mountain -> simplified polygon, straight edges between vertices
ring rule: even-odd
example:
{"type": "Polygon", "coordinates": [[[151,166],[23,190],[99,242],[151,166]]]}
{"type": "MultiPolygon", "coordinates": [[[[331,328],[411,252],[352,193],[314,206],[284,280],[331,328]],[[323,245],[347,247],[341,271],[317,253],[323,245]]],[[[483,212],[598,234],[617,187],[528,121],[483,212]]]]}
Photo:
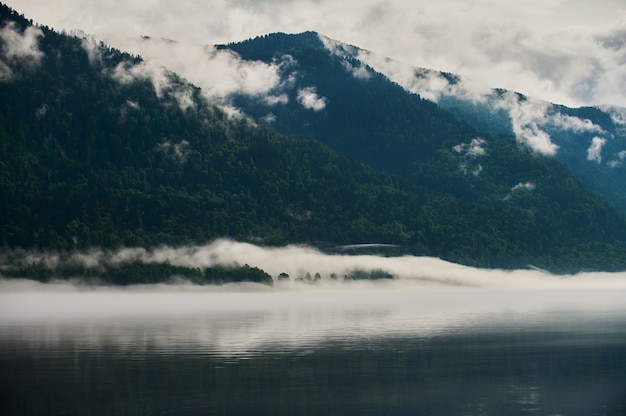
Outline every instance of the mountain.
{"type": "Polygon", "coordinates": [[[392,83],[383,75],[362,67],[358,61],[333,56],[326,48],[316,33],[309,32],[298,35],[274,34],[227,46],[246,60],[260,60],[268,63],[280,60],[288,63],[281,66],[285,88],[275,93],[284,95],[283,101],[269,102],[263,97],[240,95],[234,98],[234,105],[256,118],[269,121],[270,125],[287,134],[313,137],[341,153],[381,169],[407,177],[414,176],[415,170],[435,152],[445,146],[451,148],[455,145],[473,140],[477,133],[470,125],[459,122],[454,116],[442,110],[434,103],[407,92],[401,87],[392,83]]]}
{"type": "Polygon", "coordinates": [[[377,71],[409,92],[419,95],[437,103],[439,107],[471,125],[479,131],[516,137],[518,145],[533,153],[551,156],[562,162],[579,178],[613,206],[626,215],[626,189],[623,185],[626,174],[626,109],[614,106],[603,106],[572,108],[534,99],[515,92],[502,89],[493,89],[462,76],[413,66],[379,56],[374,53],[318,35],[326,50],[338,57],[351,62],[353,67],[377,71]]]}
{"type": "Polygon", "coordinates": [[[405,223],[416,229],[408,209],[435,198],[437,208],[446,201],[431,196],[414,187],[404,188],[400,180],[334,154],[313,140],[293,140],[244,118],[230,118],[222,109],[203,100],[198,89],[165,70],[156,85],[145,73],[150,70],[141,59],[76,37],[61,35],[45,28],[34,28],[23,18],[3,8],[3,65],[12,76],[0,84],[0,150],[1,234],[4,245],[11,247],[87,248],[93,246],[146,245],[196,243],[226,236],[275,243],[328,239],[340,243],[373,239],[403,241],[392,229],[405,223]],[[8,53],[9,38],[30,45],[35,37],[39,47],[24,58],[8,53]]]}
{"type": "Polygon", "coordinates": [[[531,264],[557,272],[626,269],[625,219],[591,192],[557,160],[520,152],[513,137],[478,133],[475,128],[366,67],[327,52],[317,35],[264,37],[260,41],[282,40],[283,50],[268,42],[266,49],[250,46],[250,53],[267,53],[267,59],[282,59],[288,80],[283,85],[287,96],[270,105],[244,95],[232,99],[258,120],[237,116],[205,98],[201,90],[170,71],[87,38],[62,34],[33,24],[5,6],[0,6],[0,221],[0,235],[5,249],[28,248],[63,250],[200,243],[222,237],[273,245],[324,241],[326,246],[366,242],[396,244],[396,253],[428,255],[475,266],[514,268],[531,264]]]}
{"type": "Polygon", "coordinates": [[[521,96],[511,107],[510,93],[494,95],[497,99],[477,103],[454,96],[442,96],[439,102],[441,106],[461,118],[484,129],[489,127],[480,125],[478,120],[493,119],[505,108],[504,115],[510,114],[501,123],[509,130],[499,130],[509,134],[514,134],[514,129],[528,128],[528,124],[539,134],[544,134],[550,137],[550,141],[555,147],[553,157],[565,164],[572,172],[613,206],[626,215],[626,188],[623,183],[626,178],[626,109],[606,106],[574,108],[538,101],[533,101],[521,96]],[[512,125],[510,113],[519,113],[529,111],[534,112],[537,107],[540,113],[535,119],[517,121],[517,124],[527,122],[526,126],[521,127],[512,125]]]}
{"type": "MultiPolygon", "coordinates": [[[[626,214],[626,188],[622,185],[626,174],[626,109],[603,107],[570,108],[532,99],[510,91],[487,88],[455,75],[406,65],[328,38],[313,32],[294,35],[278,33],[221,46],[237,52],[245,59],[269,62],[290,59],[281,77],[296,80],[291,83],[284,82],[285,90],[280,92],[287,98],[276,103],[241,95],[234,102],[247,113],[268,121],[280,131],[314,137],[341,153],[429,186],[444,187],[453,182],[441,178],[442,171],[424,171],[424,161],[434,160],[436,152],[450,152],[471,143],[476,138],[487,145],[494,140],[508,141],[515,136],[516,146],[530,154],[551,156],[566,165],[579,179],[613,206],[626,214]],[[307,108],[302,98],[303,91],[316,94],[323,107],[307,108]]],[[[475,188],[477,183],[466,181],[460,187],[475,188]]],[[[533,181],[533,177],[520,178],[518,183],[533,181]]],[[[473,190],[468,193],[482,198],[486,196],[473,190]]],[[[508,165],[507,161],[503,159],[496,163],[508,165]]]]}

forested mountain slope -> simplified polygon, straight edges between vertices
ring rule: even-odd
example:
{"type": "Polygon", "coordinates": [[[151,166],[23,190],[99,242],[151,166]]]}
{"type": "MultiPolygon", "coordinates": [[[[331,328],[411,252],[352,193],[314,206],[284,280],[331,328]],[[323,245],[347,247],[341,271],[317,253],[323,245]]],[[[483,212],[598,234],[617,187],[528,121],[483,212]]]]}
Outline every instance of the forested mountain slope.
{"type": "MultiPolygon", "coordinates": [[[[563,162],[580,179],[619,208],[626,188],[618,185],[624,179],[626,140],[621,140],[619,118],[593,108],[572,109],[538,102],[511,92],[488,90],[484,98],[455,75],[415,68],[385,59],[373,58],[371,53],[324,37],[311,31],[295,35],[277,33],[223,46],[240,54],[244,59],[268,62],[284,61],[282,89],[283,101],[268,102],[262,98],[240,95],[234,100],[245,112],[268,122],[279,131],[316,138],[340,153],[393,173],[399,174],[425,186],[477,198],[503,197],[502,191],[518,184],[540,181],[541,169],[560,169],[556,160],[563,162]],[[479,150],[468,154],[467,149],[479,150]],[[431,99],[423,99],[421,92],[431,99]],[[374,70],[386,71],[389,75],[374,70]]],[[[561,175],[550,179],[555,187],[560,187],[559,180],[570,180],[561,175]]],[[[577,193],[588,192],[580,188],[577,193]]]]}
{"type": "Polygon", "coordinates": [[[433,103],[416,95],[409,94],[400,86],[391,82],[383,75],[361,66],[358,61],[334,56],[326,49],[316,33],[308,32],[297,35],[273,34],[237,44],[231,44],[227,47],[238,53],[245,59],[268,61],[284,60],[282,77],[292,82],[285,81],[282,93],[289,99],[273,104],[258,97],[240,96],[235,98],[235,104],[253,117],[269,120],[271,125],[284,133],[313,137],[328,145],[340,153],[394,173],[409,177],[440,148],[452,149],[454,145],[470,141],[478,134],[472,127],[459,121],[433,103]]]}
{"type": "MultiPolygon", "coordinates": [[[[278,43],[277,48],[290,48],[302,49],[302,44],[318,48],[322,45],[327,52],[342,60],[345,66],[356,78],[367,79],[374,69],[407,91],[419,95],[437,103],[440,108],[452,114],[482,132],[507,135],[515,138],[519,148],[533,153],[555,158],[566,165],[572,172],[594,191],[626,215],[626,189],[623,185],[626,178],[626,109],[614,106],[602,106],[571,108],[528,97],[518,93],[502,89],[494,89],[462,76],[413,66],[379,56],[374,53],[315,34],[310,33],[290,37],[290,42],[271,40],[285,35],[271,35],[264,43],[278,43]],[[310,38],[305,42],[300,38],[310,38]]],[[[258,47],[259,39],[230,46],[248,56],[251,52],[251,46],[258,47]]]]}
{"type": "Polygon", "coordinates": [[[553,157],[565,164],[572,172],[608,202],[626,215],[626,129],[626,109],[615,107],[592,107],[572,108],[534,100],[505,91],[501,91],[474,101],[452,94],[440,97],[439,102],[442,107],[455,114],[460,118],[486,131],[514,134],[514,130],[534,125],[534,129],[548,136],[555,149],[553,157]],[[538,113],[537,117],[529,117],[534,113],[538,113]],[[520,114],[512,118],[511,113],[520,114]],[[484,123],[492,119],[494,123],[484,123]],[[512,100],[515,95],[517,99],[512,100]]]}
{"type": "MultiPolygon", "coordinates": [[[[448,136],[423,138],[410,154],[441,155],[437,158],[406,158],[409,168],[380,170],[394,165],[396,137],[392,126],[387,165],[369,166],[336,153],[316,140],[290,137],[243,117],[230,117],[219,107],[207,102],[197,88],[162,68],[161,77],[145,76],[154,69],[141,59],[81,38],[59,34],[44,27],[34,27],[27,20],[1,5],[0,42],[0,237],[5,248],[17,247],[70,250],[75,248],[199,244],[222,236],[268,244],[306,243],[320,240],[338,244],[376,242],[400,245],[400,251],[433,256],[476,266],[514,268],[530,264],[557,271],[626,269],[623,219],[584,188],[560,165],[518,153],[512,140],[497,136],[478,138],[473,130],[431,104],[404,97],[409,121],[421,114],[435,114],[423,130],[434,134],[440,127],[448,136]],[[483,153],[509,155],[510,168],[479,159],[483,153]],[[530,172],[535,176],[522,178],[518,172],[530,172]]],[[[327,85],[338,88],[345,80],[330,78],[327,85]]],[[[346,124],[353,108],[345,103],[346,124]]],[[[315,83],[321,95],[327,88],[315,83]]],[[[363,133],[364,142],[374,142],[363,133]]]]}

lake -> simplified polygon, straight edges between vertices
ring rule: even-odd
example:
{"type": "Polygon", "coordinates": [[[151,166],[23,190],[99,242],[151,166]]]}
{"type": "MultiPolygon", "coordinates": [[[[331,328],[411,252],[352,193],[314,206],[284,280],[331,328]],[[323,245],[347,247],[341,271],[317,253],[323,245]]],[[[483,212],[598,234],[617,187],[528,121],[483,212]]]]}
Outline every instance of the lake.
{"type": "Polygon", "coordinates": [[[460,287],[409,282],[344,282],[313,284],[288,282],[270,287],[243,284],[208,287],[158,285],[122,289],[85,287],[62,284],[43,285],[22,281],[5,281],[0,283],[0,414],[9,415],[399,415],[626,415],[626,288],[563,286],[535,288],[460,287]]]}

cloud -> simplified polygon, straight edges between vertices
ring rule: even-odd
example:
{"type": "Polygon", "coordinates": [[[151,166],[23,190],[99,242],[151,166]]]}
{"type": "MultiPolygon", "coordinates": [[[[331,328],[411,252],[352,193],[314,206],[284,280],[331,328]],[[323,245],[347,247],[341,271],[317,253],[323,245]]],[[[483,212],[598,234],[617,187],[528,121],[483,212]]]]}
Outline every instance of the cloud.
{"type": "MultiPolygon", "coordinates": [[[[469,169],[468,167],[475,158],[486,156],[487,153],[484,147],[487,142],[482,138],[478,137],[473,139],[470,143],[462,143],[453,147],[452,150],[458,154],[462,155],[462,159],[460,163],[460,168],[466,175],[469,169]]],[[[472,166],[471,174],[474,176],[478,176],[484,170],[481,164],[476,164],[472,166]]]]}
{"type": "Polygon", "coordinates": [[[316,112],[322,110],[326,107],[327,103],[327,98],[318,96],[315,87],[306,87],[298,90],[297,95],[297,99],[300,104],[304,107],[312,110],[316,112]]]}
{"type": "Polygon", "coordinates": [[[505,98],[496,103],[496,108],[502,108],[508,111],[512,123],[513,131],[518,142],[522,145],[540,154],[550,156],[555,155],[559,147],[552,142],[550,136],[542,127],[546,120],[546,116],[547,112],[550,107],[550,103],[527,99],[522,99],[514,93],[509,92],[505,94],[505,98]]]}
{"type": "Polygon", "coordinates": [[[524,190],[528,192],[532,192],[536,189],[536,185],[534,183],[530,182],[519,182],[519,183],[512,187],[511,188],[509,192],[504,196],[503,200],[508,201],[512,199],[513,195],[519,191],[524,190]]]}
{"type": "Polygon", "coordinates": [[[191,152],[191,146],[188,141],[183,140],[178,143],[173,143],[170,141],[166,141],[158,145],[157,150],[163,152],[167,156],[180,164],[184,164],[187,160],[191,152]]]}
{"type": "Polygon", "coordinates": [[[138,80],[150,80],[158,97],[162,97],[165,90],[169,89],[171,85],[170,74],[165,68],[150,61],[143,61],[136,64],[131,64],[127,62],[120,62],[110,73],[111,77],[121,84],[126,85],[136,82],[138,80]]]}
{"type": "Polygon", "coordinates": [[[43,32],[38,28],[29,26],[22,33],[13,22],[9,22],[0,29],[0,38],[3,42],[2,47],[2,54],[7,59],[31,60],[38,64],[45,54],[39,48],[39,38],[43,36],[43,32]]]}
{"type": "Polygon", "coordinates": [[[280,104],[287,104],[289,101],[289,96],[285,93],[283,93],[279,95],[268,95],[263,98],[263,101],[268,105],[272,106],[280,104]]]}
{"type": "Polygon", "coordinates": [[[553,143],[548,129],[556,129],[567,130],[577,132],[604,133],[603,129],[589,120],[562,114],[550,111],[554,108],[551,103],[526,97],[522,97],[516,93],[511,91],[495,95],[494,90],[485,85],[462,76],[454,76],[422,68],[418,68],[365,51],[359,51],[358,57],[376,70],[382,73],[408,91],[419,95],[424,98],[437,102],[444,97],[453,97],[465,100],[477,104],[485,104],[494,109],[505,110],[509,116],[512,128],[519,144],[537,153],[549,156],[555,155],[559,147],[553,143]]]}
{"type": "MultiPolygon", "coordinates": [[[[506,288],[526,289],[531,288],[574,288],[618,286],[626,289],[626,277],[624,273],[584,273],[573,276],[553,276],[546,272],[534,270],[515,270],[511,271],[479,269],[447,262],[436,258],[408,256],[398,257],[385,257],[370,255],[351,255],[325,254],[307,246],[262,247],[251,244],[221,239],[206,245],[178,247],[164,247],[149,249],[130,247],[112,251],[104,250],[92,250],[61,255],[53,252],[24,252],[4,253],[1,266],[9,264],[23,268],[31,264],[43,264],[50,268],[65,264],[82,265],[86,267],[108,267],[128,262],[161,263],[189,267],[204,268],[220,265],[246,264],[263,269],[275,278],[281,273],[288,273],[292,279],[309,274],[319,273],[323,281],[328,282],[333,272],[340,277],[357,269],[366,271],[383,270],[393,275],[401,282],[431,287],[506,288]]],[[[533,183],[520,183],[511,189],[534,189],[533,183]]]]}
{"type": "Polygon", "coordinates": [[[626,127],[626,107],[610,106],[607,105],[603,106],[596,106],[601,110],[609,114],[613,122],[617,125],[621,127],[626,127]]]}
{"type": "Polygon", "coordinates": [[[342,64],[347,71],[352,74],[352,76],[358,79],[364,80],[371,79],[372,73],[368,68],[368,67],[362,64],[349,61],[343,61],[342,64]]]}
{"type": "MultiPolygon", "coordinates": [[[[112,70],[107,71],[110,76],[122,85],[127,85],[135,82],[139,80],[150,80],[156,93],[159,98],[167,95],[173,98],[179,105],[184,110],[194,105],[192,86],[185,82],[173,82],[175,77],[174,72],[168,68],[158,59],[144,59],[135,64],[125,61],[121,62],[112,70]]],[[[91,64],[96,65],[101,62],[103,50],[106,46],[103,42],[97,42],[93,36],[83,35],[81,45],[87,53],[91,64]]],[[[138,44],[149,43],[149,39],[137,39],[138,44]]],[[[164,49],[164,54],[168,51],[164,49]]],[[[141,54],[133,51],[137,55],[141,54]]],[[[164,41],[167,44],[172,43],[164,41]]]]}
{"type": "Polygon", "coordinates": [[[512,316],[536,325],[538,317],[549,320],[556,316],[561,327],[563,315],[576,321],[578,314],[601,313],[604,318],[608,309],[620,312],[614,316],[622,317],[624,311],[623,292],[626,288],[626,273],[584,273],[566,276],[555,276],[538,269],[518,270],[477,269],[427,257],[383,257],[368,255],[332,255],[304,246],[264,247],[227,240],[218,240],[208,245],[146,249],[140,248],[125,248],[113,251],[95,250],[61,255],[57,253],[5,253],[1,266],[5,266],[10,255],[16,263],[58,265],[64,263],[89,267],[105,267],[130,261],[160,263],[201,268],[217,265],[246,264],[263,269],[275,278],[281,273],[288,273],[292,279],[276,281],[273,286],[240,283],[220,286],[196,286],[180,281],[168,284],[132,286],[128,287],[86,286],[76,281],[64,281],[45,284],[23,280],[0,280],[0,322],[4,324],[24,324],[48,325],[46,343],[64,340],[68,333],[83,335],[74,331],[65,331],[65,324],[81,322],[76,328],[88,328],[89,334],[81,341],[100,345],[118,342],[128,346],[128,334],[138,334],[134,325],[157,322],[152,339],[139,330],[140,337],[132,342],[135,348],[197,349],[199,345],[222,354],[240,354],[277,344],[310,348],[315,343],[343,337],[357,328],[355,337],[419,335],[432,336],[451,331],[462,331],[484,325],[510,325],[512,316]],[[340,277],[356,269],[366,271],[383,270],[395,276],[394,280],[366,281],[346,281],[330,278],[333,273],[340,277]],[[316,282],[295,281],[306,273],[322,275],[316,282]],[[170,343],[173,338],[191,340],[186,346],[170,343]],[[122,331],[121,336],[110,337],[112,331],[122,331]]]}
{"type": "MultiPolygon", "coordinates": [[[[440,3],[420,1],[414,2],[365,0],[357,4],[324,0],[269,0],[260,2],[216,0],[207,8],[193,0],[182,5],[156,0],[148,4],[135,0],[127,1],[123,7],[92,0],[54,2],[28,0],[14,6],[31,17],[60,29],[81,29],[114,46],[142,56],[146,60],[174,71],[201,88],[205,96],[228,105],[229,94],[240,93],[255,96],[273,105],[285,104],[286,63],[243,62],[234,54],[203,45],[235,41],[277,31],[292,33],[314,30],[324,34],[321,38],[325,45],[338,55],[354,56],[422,97],[436,101],[443,95],[455,95],[477,102],[486,102],[493,87],[503,87],[535,98],[535,102],[521,101],[512,95],[499,104],[509,112],[513,129],[521,145],[541,154],[554,155],[559,149],[550,139],[549,127],[603,134],[590,121],[564,116],[550,120],[550,114],[541,113],[541,102],[550,101],[572,106],[603,104],[626,105],[622,86],[626,84],[626,35],[623,28],[626,23],[626,5],[615,0],[599,0],[590,6],[573,0],[546,2],[535,0],[522,4],[485,0],[470,4],[457,0],[440,3]],[[439,72],[418,68],[431,68],[461,75],[453,84],[439,72]],[[349,44],[375,51],[370,54],[349,44]]],[[[346,62],[344,66],[359,78],[369,75],[366,66],[356,66],[346,62]]],[[[320,108],[323,102],[305,94],[312,108],[320,108]]],[[[5,65],[0,61],[0,72],[7,73],[5,65]]]]}
{"type": "Polygon", "coordinates": [[[473,158],[486,155],[486,151],[483,147],[486,145],[486,141],[482,138],[475,138],[469,143],[464,143],[454,146],[453,150],[457,153],[465,155],[471,158],[473,158]]]}
{"type": "MultiPolygon", "coordinates": [[[[141,37],[130,39],[113,36],[107,39],[114,45],[123,45],[125,50],[141,56],[145,62],[136,68],[128,68],[117,75],[122,82],[137,75],[147,76],[154,80],[155,88],[162,90],[164,85],[162,68],[175,72],[188,81],[199,87],[206,98],[213,102],[230,106],[230,98],[235,94],[242,94],[259,98],[270,105],[287,104],[288,96],[282,91],[295,82],[292,68],[295,64],[292,57],[286,55],[269,64],[259,61],[244,61],[234,52],[200,44],[179,42],[158,38],[141,37]]],[[[178,99],[183,104],[189,101],[182,94],[178,99]]]]}
{"type": "Polygon", "coordinates": [[[183,111],[195,105],[193,98],[193,90],[191,85],[186,84],[179,86],[172,92],[172,96],[174,97],[177,102],[179,106],[183,111]]]}
{"type": "Polygon", "coordinates": [[[78,33],[77,36],[81,38],[81,45],[86,52],[90,63],[93,66],[101,64],[102,60],[102,43],[97,40],[94,36],[83,33],[78,33]]]}
{"type": "Polygon", "coordinates": [[[449,84],[447,80],[434,71],[428,71],[367,51],[360,51],[355,57],[378,72],[382,73],[394,82],[411,92],[420,95],[424,98],[437,102],[443,92],[449,88],[449,84]]]}
{"type": "Polygon", "coordinates": [[[612,168],[616,168],[622,166],[626,157],[626,151],[621,151],[616,155],[616,159],[613,160],[608,163],[608,166],[612,168]]]}
{"type": "Polygon", "coordinates": [[[276,115],[272,113],[269,113],[260,119],[267,124],[271,124],[275,122],[276,120],[276,115]]]}
{"type": "Polygon", "coordinates": [[[4,62],[0,59],[0,82],[6,82],[11,80],[14,78],[14,74],[11,68],[4,62]]]}
{"type": "Polygon", "coordinates": [[[521,182],[511,188],[511,192],[514,192],[518,190],[522,190],[533,191],[536,189],[536,185],[532,182],[528,182],[522,183],[521,182]]]}
{"type": "Polygon", "coordinates": [[[318,33],[319,40],[323,43],[324,47],[334,54],[340,57],[356,57],[361,50],[359,47],[345,43],[340,40],[333,39],[329,37],[322,33],[318,33]]]}
{"type": "Polygon", "coordinates": [[[43,36],[43,32],[38,28],[30,26],[26,28],[23,32],[19,30],[16,24],[12,22],[7,22],[0,30],[0,81],[9,81],[14,78],[16,69],[11,67],[16,63],[31,68],[40,64],[44,54],[39,48],[39,38],[43,36]]]}
{"type": "Polygon", "coordinates": [[[372,74],[369,68],[360,61],[348,60],[350,58],[357,58],[362,51],[358,47],[351,45],[342,42],[328,37],[322,34],[317,34],[320,40],[331,53],[345,59],[342,62],[344,68],[356,78],[364,80],[371,78],[372,74]]]}
{"type": "Polygon", "coordinates": [[[553,127],[563,130],[570,131],[577,133],[594,133],[601,134],[606,132],[600,127],[589,120],[558,113],[550,116],[547,123],[553,127]]]}
{"type": "Polygon", "coordinates": [[[278,31],[293,33],[314,30],[328,36],[417,66],[466,75],[492,87],[502,87],[544,100],[570,105],[612,104],[626,106],[626,99],[622,93],[626,72],[624,65],[625,47],[626,5],[620,0],[597,0],[592,3],[575,0],[508,2],[485,0],[470,3],[460,0],[449,0],[444,2],[391,0],[382,3],[378,0],[347,1],[321,0],[267,0],[262,2],[213,0],[208,4],[199,0],[190,0],[183,4],[157,0],[146,2],[131,0],[122,4],[92,0],[70,1],[10,0],[9,4],[37,21],[61,29],[80,29],[100,36],[121,34],[131,38],[146,35],[176,39],[186,43],[210,44],[231,42],[278,31]]]}
{"type": "Polygon", "coordinates": [[[587,151],[587,160],[597,162],[599,165],[602,161],[602,154],[601,156],[602,149],[606,142],[606,139],[597,136],[592,139],[591,144],[587,151]]]}
{"type": "MultiPolygon", "coordinates": [[[[520,332],[548,328],[564,332],[573,327],[591,336],[606,328],[612,336],[621,330],[626,310],[624,303],[624,274],[591,274],[564,279],[553,278],[538,271],[516,273],[496,272],[489,278],[516,282],[504,288],[449,287],[425,280],[398,279],[384,282],[344,282],[320,281],[314,284],[279,282],[272,287],[248,284],[200,287],[187,284],[145,285],[126,287],[88,287],[60,282],[44,284],[21,280],[0,280],[0,326],[4,344],[46,348],[51,351],[80,346],[82,351],[121,351],[127,353],[132,345],[132,355],[147,352],[164,356],[189,353],[196,358],[200,352],[207,357],[231,357],[238,361],[271,351],[299,351],[308,355],[313,350],[333,346],[365,345],[371,348],[373,340],[417,340],[416,348],[422,348],[424,340],[464,334],[493,333],[494,329],[520,332]]],[[[581,342],[576,336],[572,343],[581,342]]]]}
{"type": "Polygon", "coordinates": [[[488,85],[459,74],[445,74],[439,71],[415,66],[383,56],[374,52],[359,50],[355,57],[409,91],[429,100],[436,102],[443,96],[454,96],[474,102],[483,102],[493,95],[493,90],[488,85]]]}

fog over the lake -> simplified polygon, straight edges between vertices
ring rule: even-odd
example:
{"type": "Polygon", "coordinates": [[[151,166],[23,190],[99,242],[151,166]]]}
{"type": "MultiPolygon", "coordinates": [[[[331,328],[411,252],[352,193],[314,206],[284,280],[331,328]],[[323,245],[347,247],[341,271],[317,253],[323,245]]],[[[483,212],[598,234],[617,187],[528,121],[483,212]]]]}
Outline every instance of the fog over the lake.
{"type": "MultiPolygon", "coordinates": [[[[17,251],[6,253],[0,259],[0,264],[22,267],[37,264],[53,269],[63,265],[76,265],[88,268],[114,266],[129,262],[150,263],[166,263],[172,265],[204,269],[218,265],[225,266],[247,265],[264,270],[275,279],[284,272],[293,279],[319,274],[323,281],[329,280],[332,275],[340,278],[355,270],[371,271],[382,270],[394,276],[395,280],[376,284],[409,285],[428,287],[446,286],[457,287],[533,289],[565,288],[569,289],[626,288],[626,272],[618,273],[595,272],[570,275],[554,275],[529,265],[529,269],[519,270],[480,269],[448,262],[437,258],[413,256],[388,257],[376,255],[338,254],[328,254],[306,245],[291,245],[280,247],[267,247],[225,239],[219,239],[209,244],[177,247],[163,247],[148,249],[135,247],[112,250],[95,249],[62,254],[53,252],[17,251]]],[[[343,248],[353,250],[375,248],[376,245],[334,247],[334,252],[341,252],[343,248]]]]}
{"type": "MultiPolygon", "coordinates": [[[[5,339],[24,339],[51,344],[69,342],[95,349],[104,344],[124,348],[156,348],[163,351],[210,350],[221,355],[251,354],[274,345],[300,349],[336,340],[367,340],[373,337],[431,337],[439,334],[496,329],[515,330],[540,323],[562,331],[572,325],[592,330],[597,323],[622,322],[626,314],[626,273],[585,273],[559,277],[540,270],[483,270],[459,265],[428,257],[325,254],[313,248],[302,246],[264,247],[227,240],[219,240],[207,245],[155,249],[127,248],[115,251],[95,250],[64,255],[56,253],[15,252],[4,257],[2,263],[20,261],[22,265],[37,263],[53,267],[66,263],[105,267],[130,261],[204,268],[219,265],[247,264],[264,269],[275,278],[279,273],[288,273],[292,279],[275,281],[273,286],[249,283],[198,286],[175,279],[170,284],[138,285],[123,287],[85,285],[78,280],[43,283],[20,279],[0,281],[0,332],[5,339]],[[331,280],[329,275],[347,273],[354,269],[387,271],[395,276],[394,280],[358,281],[331,280]],[[320,281],[294,280],[308,273],[320,273],[320,281]]],[[[358,246],[345,247],[354,251],[358,246]]]]}

